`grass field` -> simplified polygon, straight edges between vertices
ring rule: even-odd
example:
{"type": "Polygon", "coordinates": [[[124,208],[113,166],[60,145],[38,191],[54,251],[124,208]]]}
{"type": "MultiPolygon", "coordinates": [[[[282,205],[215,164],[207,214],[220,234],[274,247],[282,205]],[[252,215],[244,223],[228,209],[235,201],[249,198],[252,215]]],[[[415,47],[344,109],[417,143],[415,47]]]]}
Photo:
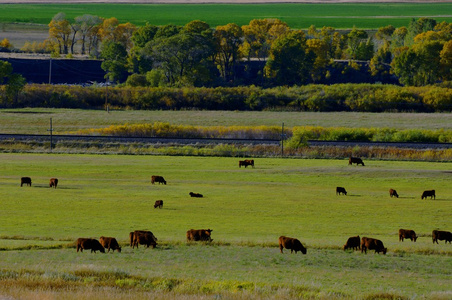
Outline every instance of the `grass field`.
{"type": "Polygon", "coordinates": [[[265,125],[270,126],[281,126],[284,121],[285,127],[307,126],[366,128],[381,128],[386,127],[400,129],[441,129],[452,130],[451,113],[368,113],[342,112],[329,113],[311,112],[274,112],[270,111],[254,112],[214,111],[113,111],[109,113],[99,110],[51,109],[29,108],[25,109],[0,109],[0,133],[35,134],[49,134],[50,118],[52,118],[53,126],[56,134],[84,129],[108,127],[112,125],[154,123],[155,122],[166,122],[177,125],[219,126],[230,126],[234,125],[253,126],[265,125]]]}
{"type": "Polygon", "coordinates": [[[162,156],[0,154],[0,188],[2,192],[2,207],[0,214],[0,288],[0,295],[24,295],[30,290],[47,295],[72,290],[75,295],[81,289],[95,296],[101,288],[119,289],[121,294],[153,293],[150,297],[181,296],[217,295],[221,297],[322,298],[364,298],[377,295],[387,295],[416,298],[450,299],[452,276],[452,245],[442,243],[433,245],[430,236],[433,229],[451,230],[452,190],[450,183],[452,163],[397,162],[366,161],[366,167],[348,166],[346,160],[257,159],[255,168],[239,169],[235,158],[172,157],[162,156]],[[151,229],[161,242],[157,249],[131,249],[125,246],[122,253],[106,254],[76,253],[75,249],[66,247],[78,237],[114,236],[123,244],[127,243],[128,232],[135,229],[151,229]],[[349,236],[356,235],[380,238],[388,249],[387,256],[342,251],[341,247],[349,236]],[[308,249],[307,255],[280,254],[276,244],[279,235],[298,237],[308,249]],[[212,228],[213,245],[186,245],[184,232],[191,228],[212,228]],[[420,237],[417,242],[398,242],[398,228],[414,229],[420,237]],[[420,195],[424,189],[437,189],[437,200],[421,200],[420,195]],[[150,185],[150,176],[155,174],[165,176],[168,185],[150,185]],[[20,176],[32,176],[33,187],[19,187],[20,176]],[[48,189],[48,179],[55,176],[61,180],[58,189],[48,189]],[[345,186],[348,196],[335,196],[335,186],[345,186]],[[153,209],[153,202],[159,198],[165,201],[163,209],[153,209]],[[388,188],[396,188],[401,198],[389,198],[388,188]],[[191,191],[203,193],[206,198],[194,199],[187,195],[191,191]]]}
{"type": "Polygon", "coordinates": [[[366,29],[374,29],[391,24],[396,27],[407,26],[412,18],[418,18],[423,16],[434,18],[439,22],[452,20],[452,15],[444,15],[452,10],[452,3],[409,3],[337,4],[308,4],[283,3],[279,4],[3,4],[0,13],[0,23],[29,23],[48,24],[54,15],[60,12],[65,12],[68,19],[85,14],[97,15],[104,18],[116,17],[121,23],[130,22],[138,26],[143,26],[146,22],[156,25],[164,25],[168,24],[183,25],[193,20],[203,20],[213,27],[230,23],[235,23],[239,25],[247,25],[252,19],[277,18],[287,23],[293,29],[305,29],[313,25],[317,27],[329,26],[339,29],[348,29],[354,27],[366,29]]]}

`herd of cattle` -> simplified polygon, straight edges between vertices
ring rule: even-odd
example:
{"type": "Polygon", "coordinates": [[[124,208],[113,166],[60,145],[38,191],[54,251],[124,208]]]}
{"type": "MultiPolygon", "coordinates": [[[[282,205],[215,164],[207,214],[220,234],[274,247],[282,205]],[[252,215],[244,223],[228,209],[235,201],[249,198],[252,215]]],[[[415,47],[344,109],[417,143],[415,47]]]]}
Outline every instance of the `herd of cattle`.
{"type": "MultiPolygon", "coordinates": [[[[121,248],[115,237],[107,237],[101,236],[99,240],[91,238],[77,238],[76,245],[77,252],[85,250],[98,251],[105,253],[105,249],[121,252],[121,248]]],[[[375,250],[375,253],[381,253],[386,254],[387,250],[384,246],[382,241],[374,238],[363,237],[357,236],[349,237],[343,248],[344,251],[348,249],[357,250],[367,253],[367,250],[375,250]]],[[[129,233],[130,247],[134,248],[140,245],[155,248],[158,240],[151,231],[137,230],[129,233]]],[[[289,250],[306,254],[307,250],[298,239],[284,236],[279,236],[278,243],[281,254],[284,248],[289,250]]],[[[211,237],[212,229],[191,229],[186,232],[187,242],[196,241],[202,241],[209,242],[213,241],[211,237]]],[[[452,233],[448,231],[433,230],[432,235],[432,239],[433,243],[444,240],[452,244],[452,233]]],[[[399,242],[409,239],[415,243],[418,237],[414,230],[403,229],[399,229],[399,242]]],[[[166,180],[161,176],[153,175],[151,178],[151,183],[167,184],[166,180]]],[[[427,190],[422,193],[421,200],[428,197],[436,199],[435,190],[427,190]]],[[[364,166],[362,159],[357,157],[349,157],[349,165],[355,164],[364,166]]],[[[244,160],[239,162],[239,167],[244,166],[244,167],[251,166],[254,168],[254,160],[244,160]]],[[[26,185],[31,186],[32,182],[31,177],[21,177],[21,186],[26,185]]],[[[344,187],[336,187],[336,195],[348,195],[344,187]]],[[[49,187],[57,188],[58,182],[58,178],[51,178],[49,182],[49,187]]],[[[163,208],[163,200],[155,200],[154,208],[163,208]]],[[[399,197],[398,193],[393,189],[389,190],[390,197],[399,197]]],[[[189,192],[190,197],[204,197],[200,193],[189,192]]]]}

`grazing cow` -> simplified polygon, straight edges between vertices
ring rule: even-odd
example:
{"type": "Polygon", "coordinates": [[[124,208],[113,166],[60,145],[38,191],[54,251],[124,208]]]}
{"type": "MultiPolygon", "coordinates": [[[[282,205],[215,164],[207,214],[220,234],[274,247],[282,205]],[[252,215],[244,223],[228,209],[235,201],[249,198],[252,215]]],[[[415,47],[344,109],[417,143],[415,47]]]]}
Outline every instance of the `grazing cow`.
{"type": "Polygon", "coordinates": [[[146,247],[152,246],[152,248],[155,248],[157,244],[157,240],[158,240],[153,234],[153,233],[149,231],[144,231],[138,230],[133,232],[132,232],[128,235],[131,239],[131,245],[133,248],[138,247],[139,244],[144,245],[148,246],[146,247]]]}
{"type": "Polygon", "coordinates": [[[204,196],[202,194],[190,192],[189,195],[192,197],[197,197],[200,198],[204,196]]]}
{"type": "Polygon", "coordinates": [[[254,160],[242,160],[244,161],[239,161],[239,167],[244,166],[245,168],[250,165],[251,166],[254,168],[254,160]]]}
{"type": "Polygon", "coordinates": [[[362,164],[360,165],[365,166],[361,158],[355,157],[351,157],[350,155],[349,160],[349,165],[353,165],[351,164],[356,163],[357,165],[362,164]]]}
{"type": "Polygon", "coordinates": [[[430,196],[431,199],[433,199],[431,198],[436,199],[435,190],[428,190],[424,191],[421,197],[421,199],[422,199],[426,198],[430,196]]]}
{"type": "Polygon", "coordinates": [[[399,241],[404,241],[404,239],[409,239],[412,241],[416,242],[416,241],[418,237],[415,232],[414,230],[399,229],[399,241]]]}
{"type": "Polygon", "coordinates": [[[389,192],[391,199],[394,195],[397,199],[399,196],[396,191],[397,190],[391,189],[390,188],[389,192]]]}
{"type": "Polygon", "coordinates": [[[347,195],[347,193],[344,187],[336,187],[336,195],[340,195],[341,193],[345,195],[347,195]]]}
{"type": "Polygon", "coordinates": [[[434,244],[436,242],[438,245],[438,240],[445,240],[446,245],[448,241],[450,243],[452,244],[452,233],[448,231],[445,231],[433,230],[432,235],[432,239],[434,244]]]}
{"type": "Polygon", "coordinates": [[[361,249],[360,242],[361,244],[361,241],[359,235],[357,236],[349,237],[346,243],[343,247],[343,250],[351,249],[356,250],[361,249]]]}
{"type": "Polygon", "coordinates": [[[154,206],[154,208],[158,208],[156,207],[162,208],[163,206],[163,200],[156,200],[154,206]]]}
{"type": "Polygon", "coordinates": [[[56,190],[58,183],[58,179],[56,178],[51,178],[49,183],[49,187],[52,188],[53,186],[56,190]]]}
{"type": "Polygon", "coordinates": [[[105,253],[105,249],[104,248],[98,240],[89,238],[78,238],[76,242],[77,253],[78,251],[83,252],[83,250],[86,250],[91,249],[91,253],[94,252],[99,251],[103,253],[105,253]]]}
{"type": "Polygon", "coordinates": [[[113,253],[116,249],[119,253],[121,252],[121,248],[118,243],[116,239],[113,237],[107,237],[101,236],[99,240],[99,241],[104,248],[109,250],[107,251],[109,252],[111,248],[113,251],[113,253]]]}
{"type": "Polygon", "coordinates": [[[22,188],[23,184],[25,184],[29,186],[33,185],[32,184],[32,181],[30,177],[21,177],[21,186],[22,188]]]}
{"type": "Polygon", "coordinates": [[[372,238],[363,237],[361,241],[361,252],[363,252],[364,251],[367,255],[367,249],[371,250],[375,250],[375,253],[383,252],[383,254],[386,254],[387,250],[387,248],[385,248],[381,240],[376,239],[372,238]]]}
{"type": "Polygon", "coordinates": [[[214,230],[208,229],[204,229],[196,230],[192,229],[188,231],[187,231],[186,235],[187,239],[187,242],[192,241],[206,241],[210,242],[214,241],[211,239],[211,232],[214,230]]]}
{"type": "Polygon", "coordinates": [[[155,182],[159,182],[157,183],[162,184],[162,182],[165,186],[166,184],[166,183],[165,179],[161,176],[159,176],[153,175],[151,178],[151,183],[154,184],[155,182]]]}
{"type": "Polygon", "coordinates": [[[298,239],[284,236],[280,236],[278,240],[279,244],[280,252],[283,253],[283,248],[290,249],[291,253],[301,251],[304,255],[305,253],[306,255],[307,251],[306,249],[298,239]]]}

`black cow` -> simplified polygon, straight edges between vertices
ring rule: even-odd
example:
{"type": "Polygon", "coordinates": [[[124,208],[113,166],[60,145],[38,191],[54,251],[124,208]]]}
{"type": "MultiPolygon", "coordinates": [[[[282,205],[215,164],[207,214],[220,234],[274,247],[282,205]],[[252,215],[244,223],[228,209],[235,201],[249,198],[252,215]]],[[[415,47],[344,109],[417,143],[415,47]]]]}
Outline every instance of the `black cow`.
{"type": "Polygon", "coordinates": [[[360,242],[361,244],[361,241],[359,235],[357,236],[349,237],[346,243],[343,247],[343,250],[351,249],[356,250],[361,249],[360,242]]]}
{"type": "Polygon", "coordinates": [[[433,230],[432,235],[432,239],[434,244],[436,242],[438,245],[438,240],[445,240],[446,245],[448,243],[446,242],[452,243],[452,233],[448,231],[445,231],[433,230]]]}
{"type": "Polygon", "coordinates": [[[196,197],[200,198],[204,196],[203,195],[199,193],[195,193],[191,192],[188,194],[192,197],[196,197]]]}
{"type": "Polygon", "coordinates": [[[78,251],[83,252],[83,250],[86,250],[91,249],[91,253],[94,252],[99,251],[103,253],[105,253],[105,250],[101,243],[98,240],[89,238],[78,238],[76,242],[77,253],[78,251]]]}
{"type": "Polygon", "coordinates": [[[22,188],[23,184],[25,184],[29,186],[33,185],[32,184],[32,181],[30,177],[21,177],[21,186],[22,188]]]}
{"type": "Polygon", "coordinates": [[[158,208],[156,207],[162,208],[163,206],[163,200],[156,200],[154,206],[154,208],[158,208]]]}
{"type": "Polygon", "coordinates": [[[158,182],[160,184],[164,184],[165,186],[167,182],[165,180],[162,176],[153,175],[151,178],[151,183],[154,184],[156,183],[154,182],[158,182]]]}
{"type": "Polygon", "coordinates": [[[347,193],[344,187],[336,187],[336,195],[340,195],[341,193],[345,195],[347,195],[347,193]]]}
{"type": "Polygon", "coordinates": [[[56,178],[51,178],[49,182],[49,186],[50,188],[54,187],[56,190],[58,183],[58,179],[56,178]]]}
{"type": "Polygon", "coordinates": [[[254,160],[242,160],[244,161],[239,161],[239,167],[244,166],[246,168],[248,166],[252,166],[254,169],[254,160]]]}
{"type": "Polygon", "coordinates": [[[432,198],[435,199],[436,199],[435,190],[427,190],[425,191],[424,191],[421,197],[421,199],[423,199],[429,197],[432,199],[432,198]]]}
{"type": "Polygon", "coordinates": [[[362,164],[360,165],[364,166],[364,164],[361,158],[355,157],[351,157],[350,155],[349,160],[349,165],[353,165],[351,164],[356,163],[357,165],[362,164]]]}

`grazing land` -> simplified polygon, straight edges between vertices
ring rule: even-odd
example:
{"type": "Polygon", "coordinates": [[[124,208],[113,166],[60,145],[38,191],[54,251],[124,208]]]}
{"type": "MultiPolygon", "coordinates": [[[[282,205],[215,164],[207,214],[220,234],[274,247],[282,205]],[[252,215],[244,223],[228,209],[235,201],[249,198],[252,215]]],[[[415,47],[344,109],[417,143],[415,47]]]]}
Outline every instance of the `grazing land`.
{"type": "Polygon", "coordinates": [[[332,113],[324,112],[293,112],[259,111],[252,112],[240,111],[135,111],[112,111],[108,112],[101,110],[53,109],[31,108],[24,109],[0,109],[0,133],[7,134],[48,134],[51,117],[53,122],[54,134],[61,134],[86,129],[107,127],[111,125],[138,124],[160,122],[167,122],[174,125],[212,126],[232,126],[236,125],[247,126],[281,126],[284,121],[285,127],[306,126],[364,128],[428,129],[434,130],[439,129],[452,130],[452,113],[380,113],[336,112],[332,113]]]}
{"type": "Polygon", "coordinates": [[[388,296],[406,298],[420,297],[447,299],[452,296],[451,281],[452,245],[443,243],[433,244],[431,238],[432,229],[451,230],[450,212],[452,208],[451,163],[366,161],[366,166],[349,166],[347,160],[255,159],[256,168],[238,168],[238,159],[230,158],[100,155],[0,154],[2,205],[0,224],[0,295],[39,295],[43,298],[50,295],[72,294],[74,298],[79,294],[96,296],[108,293],[122,295],[162,298],[167,297],[213,295],[229,298],[302,298],[306,297],[337,298],[388,296]],[[79,237],[98,237],[115,236],[123,246],[123,253],[105,254],[77,253],[72,243],[79,237]],[[388,250],[387,256],[340,250],[347,238],[357,234],[381,239],[388,250]],[[127,245],[128,233],[136,229],[149,229],[158,237],[160,244],[156,249],[130,249],[127,245]],[[276,243],[280,235],[296,237],[308,248],[308,255],[280,254],[276,243]],[[210,244],[185,244],[185,232],[191,228],[211,228],[214,241],[210,244]],[[420,236],[417,242],[398,242],[398,228],[413,229],[420,236]],[[437,200],[420,200],[421,192],[427,189],[436,189],[437,200]],[[150,185],[150,175],[163,175],[168,185],[150,185]],[[21,176],[30,176],[33,182],[32,187],[20,187],[21,176]],[[348,196],[335,196],[335,186],[345,186],[348,196]],[[58,177],[58,189],[48,188],[50,177],[58,177]],[[401,198],[389,198],[388,188],[396,188],[401,198]],[[153,209],[153,203],[160,198],[165,201],[162,209],[153,209]],[[192,198],[187,194],[192,191],[204,194],[204,198],[192,198]]]}

